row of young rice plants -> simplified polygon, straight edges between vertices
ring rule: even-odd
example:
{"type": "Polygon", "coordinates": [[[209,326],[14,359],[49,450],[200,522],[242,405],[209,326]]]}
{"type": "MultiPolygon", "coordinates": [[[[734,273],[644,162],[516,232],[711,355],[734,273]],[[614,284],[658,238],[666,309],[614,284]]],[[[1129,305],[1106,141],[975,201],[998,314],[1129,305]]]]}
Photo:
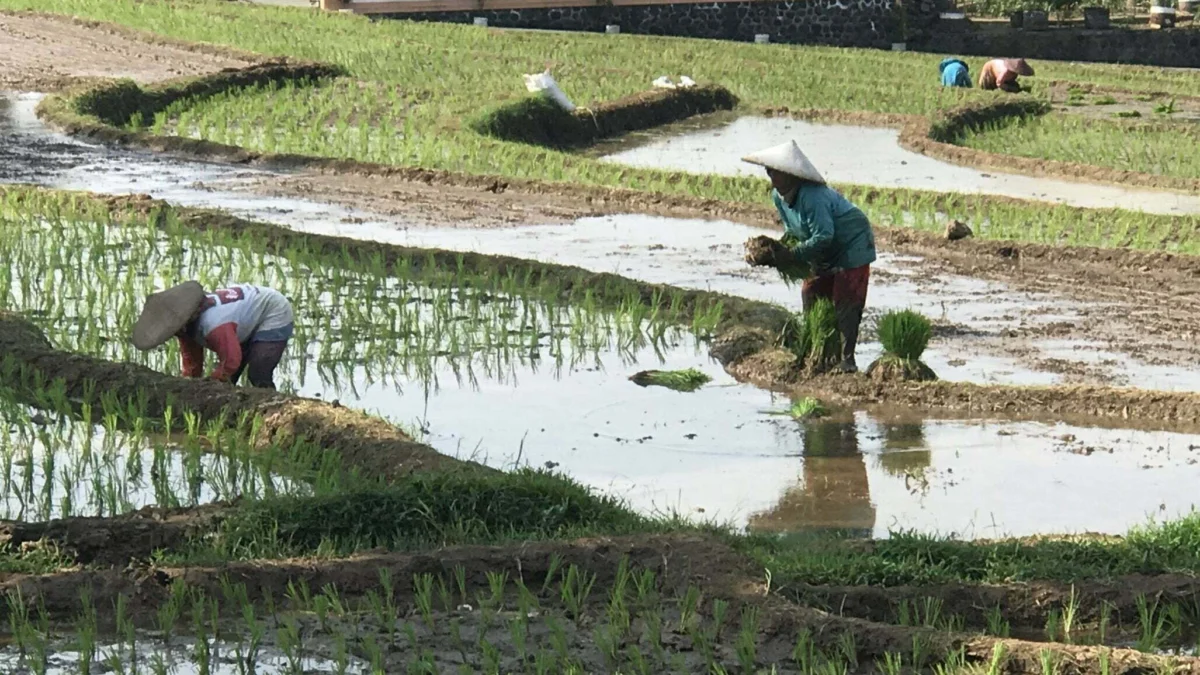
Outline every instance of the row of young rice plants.
{"type": "MultiPolygon", "coordinates": [[[[0,392],[0,417],[6,428],[0,439],[0,518],[28,522],[82,516],[111,517],[146,506],[185,507],[220,501],[288,495],[307,496],[339,488],[341,468],[327,462],[298,480],[274,473],[294,464],[299,448],[253,447],[246,428],[227,429],[222,419],[202,426],[194,416],[186,415],[182,432],[160,432],[149,427],[155,424],[128,402],[122,403],[108,393],[100,394],[95,402],[72,406],[60,386],[49,385],[42,393],[43,398],[36,410],[0,392]]],[[[172,413],[163,425],[170,429],[172,413]]]]}
{"type": "Polygon", "coordinates": [[[1177,123],[1170,128],[1092,119],[1079,115],[1051,114],[1009,120],[991,124],[968,133],[961,142],[965,146],[990,152],[1093,165],[1152,174],[1185,178],[1200,178],[1200,160],[1195,152],[1180,152],[1181,147],[1195,147],[1200,141],[1200,125],[1177,123]]]}
{"type": "Polygon", "coordinates": [[[127,339],[146,295],[183,280],[196,279],[212,290],[234,282],[258,283],[277,289],[292,301],[296,316],[296,334],[281,367],[281,386],[294,389],[312,375],[334,393],[353,392],[356,385],[373,384],[435,388],[448,374],[460,381],[482,377],[503,381],[521,369],[562,368],[613,352],[628,355],[648,345],[658,348],[687,341],[699,349],[697,337],[710,334],[722,315],[718,302],[695,315],[690,326],[676,326],[682,295],[665,292],[648,303],[632,290],[620,301],[598,299],[592,290],[565,291],[551,280],[532,281],[528,274],[470,271],[461,266],[439,266],[417,254],[391,265],[381,255],[365,261],[343,250],[342,256],[318,253],[301,245],[273,254],[264,253],[264,242],[214,229],[200,233],[181,224],[170,210],[141,215],[117,215],[54,195],[9,192],[0,212],[0,253],[9,263],[0,277],[0,306],[29,316],[57,347],[112,360],[137,362],[169,373],[179,373],[177,345],[141,354],[127,339]]]}
{"type": "MultiPolygon", "coordinates": [[[[447,152],[443,133],[430,133],[429,121],[419,122],[412,112],[424,106],[420,96],[386,88],[374,88],[381,97],[356,110],[347,107],[345,100],[372,89],[343,79],[309,86],[304,83],[271,84],[196,101],[180,101],[150,120],[133,119],[132,126],[160,134],[177,134],[270,152],[286,150],[303,154],[345,157],[372,163],[414,165],[480,173],[498,173],[598,185],[615,185],[670,194],[691,194],[737,202],[765,204],[766,181],[758,178],[712,176],[655,170],[633,169],[594,161],[576,154],[504,143],[480,136],[467,138],[473,150],[462,155],[447,152]],[[508,150],[537,153],[534,161],[506,160],[508,150]]],[[[968,221],[978,237],[1060,245],[1124,246],[1142,249],[1196,252],[1195,239],[1186,235],[1198,226],[1194,218],[1164,216],[1119,210],[1086,210],[1060,205],[1025,203],[976,195],[961,195],[859,186],[838,186],[851,199],[862,206],[875,223],[941,233],[948,217],[968,221]]],[[[1164,159],[1181,168],[1187,159],[1164,159]]],[[[1163,164],[1158,173],[1169,173],[1163,164]]]]}
{"type": "MultiPolygon", "coordinates": [[[[0,664],[27,668],[31,673],[136,673],[273,674],[320,672],[345,674],[424,673],[568,673],[619,672],[635,674],[769,672],[815,675],[843,675],[862,667],[888,675],[941,664],[943,673],[984,672],[968,666],[964,654],[936,654],[933,640],[915,638],[911,650],[886,654],[877,664],[859,663],[860,636],[848,630],[832,645],[804,625],[785,638],[789,648],[768,650],[760,609],[751,603],[739,608],[723,598],[710,601],[701,587],[672,588],[663,584],[655,570],[637,567],[622,557],[612,579],[601,583],[599,573],[552,555],[540,580],[502,572],[487,572],[485,584],[474,579],[479,571],[456,564],[449,574],[415,574],[410,578],[395,578],[387,567],[378,569],[376,586],[359,593],[344,593],[334,582],[313,589],[304,581],[288,583],[276,597],[248,584],[224,578],[205,589],[175,581],[158,607],[135,607],[122,596],[110,607],[102,606],[85,591],[71,621],[52,620],[43,607],[29,608],[10,598],[13,644],[0,651],[0,664]]],[[[999,652],[993,670],[1004,662],[999,652]]]]}

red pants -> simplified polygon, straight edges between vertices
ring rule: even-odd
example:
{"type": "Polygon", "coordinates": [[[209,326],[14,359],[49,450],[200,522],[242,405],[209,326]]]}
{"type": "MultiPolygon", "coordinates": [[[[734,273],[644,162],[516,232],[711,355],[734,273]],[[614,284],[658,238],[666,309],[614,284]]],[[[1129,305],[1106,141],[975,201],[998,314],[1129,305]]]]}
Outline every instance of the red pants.
{"type": "Polygon", "coordinates": [[[866,299],[870,274],[870,265],[863,266],[842,271],[829,275],[819,276],[804,282],[802,289],[802,303],[806,312],[817,299],[824,298],[831,300],[835,307],[839,332],[843,340],[843,358],[853,358],[866,299]]]}

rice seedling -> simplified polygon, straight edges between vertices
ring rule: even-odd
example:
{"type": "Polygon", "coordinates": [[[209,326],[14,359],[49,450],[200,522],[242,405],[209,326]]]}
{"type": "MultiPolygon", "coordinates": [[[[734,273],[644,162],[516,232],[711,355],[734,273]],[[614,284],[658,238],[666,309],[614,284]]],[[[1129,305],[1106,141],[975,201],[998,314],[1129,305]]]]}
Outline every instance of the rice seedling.
{"type": "MultiPolygon", "coordinates": [[[[420,253],[391,263],[378,256],[364,262],[345,252],[338,256],[299,245],[264,256],[265,245],[253,237],[209,232],[198,235],[166,213],[117,217],[87,205],[79,209],[44,193],[7,193],[0,209],[0,251],[11,263],[0,277],[0,305],[30,316],[57,346],[110,359],[131,361],[177,374],[180,360],[174,343],[145,355],[133,349],[127,338],[142,297],[180,279],[196,278],[212,289],[238,279],[277,288],[291,300],[297,316],[295,344],[309,350],[312,358],[300,358],[299,349],[289,350],[279,372],[282,389],[294,389],[316,375],[322,387],[336,396],[362,396],[360,385],[401,387],[413,381],[428,394],[449,374],[460,386],[483,376],[503,382],[514,378],[519,368],[535,367],[545,352],[552,357],[556,369],[581,364],[605,352],[631,354],[642,348],[678,342],[691,332],[680,321],[683,304],[675,290],[657,294],[652,309],[636,290],[600,301],[592,288],[567,294],[549,275],[534,279],[531,270],[493,274],[444,265],[420,253]],[[143,277],[108,272],[134,267],[156,270],[143,277]],[[65,268],[94,270],[94,277],[61,274],[65,268]]],[[[687,319],[694,336],[709,333],[721,317],[718,303],[700,308],[687,319]]]]}
{"type": "Polygon", "coordinates": [[[650,370],[637,373],[628,379],[641,387],[658,386],[681,392],[691,392],[696,390],[711,381],[711,377],[699,370],[692,368],[683,370],[672,371],[650,370]]]}
{"type": "MultiPolygon", "coordinates": [[[[964,145],[986,151],[1043,159],[1080,163],[1168,176],[1191,178],[1200,178],[1200,163],[1195,158],[1176,152],[1180,142],[1195,142],[1200,136],[1200,131],[1185,125],[1167,129],[1136,123],[1118,121],[1141,118],[1141,113],[1136,110],[1123,110],[1111,113],[1118,120],[1109,121],[1072,115],[1045,115],[988,126],[968,134],[962,141],[964,145]]],[[[1170,103],[1163,103],[1154,110],[1161,115],[1170,115],[1175,109],[1170,103]]]]}
{"type": "Polygon", "coordinates": [[[879,320],[877,329],[880,341],[884,349],[884,354],[868,367],[867,374],[871,377],[881,379],[899,379],[923,381],[936,379],[936,375],[920,359],[932,336],[932,325],[928,319],[911,310],[889,311],[879,320]]]}
{"type": "Polygon", "coordinates": [[[803,397],[792,402],[786,413],[797,420],[803,420],[816,418],[825,416],[829,413],[824,405],[819,399],[812,397],[803,397]]]}

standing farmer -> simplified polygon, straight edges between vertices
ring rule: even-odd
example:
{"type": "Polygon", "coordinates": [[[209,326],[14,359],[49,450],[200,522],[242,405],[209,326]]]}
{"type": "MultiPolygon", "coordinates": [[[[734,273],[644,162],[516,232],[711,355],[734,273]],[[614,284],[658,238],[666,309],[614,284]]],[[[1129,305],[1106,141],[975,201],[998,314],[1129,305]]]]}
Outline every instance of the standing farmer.
{"type": "Polygon", "coordinates": [[[1010,93],[1019,93],[1021,89],[1018,80],[1018,76],[1031,76],[1035,74],[1031,66],[1023,59],[994,59],[987,62],[980,71],[979,88],[986,90],[1000,89],[1010,93]]]}
{"type": "Polygon", "coordinates": [[[174,335],[180,342],[183,376],[202,377],[205,347],[217,353],[219,364],[210,376],[215,380],[236,384],[244,370],[248,370],[251,386],[275,389],[273,374],[293,333],[294,323],[292,307],[288,300],[276,290],[249,284],[238,284],[208,293],[194,280],[148,296],[142,313],[133,330],[133,344],[144,352],[164,343],[174,335]]]}
{"type": "Polygon", "coordinates": [[[764,237],[770,244],[772,261],[750,260],[751,264],[772,264],[777,267],[793,259],[811,266],[813,274],[802,283],[802,303],[806,312],[819,297],[829,299],[834,304],[843,347],[842,360],[835,371],[846,373],[856,372],[855,351],[868,288],[870,264],[877,259],[872,228],[865,214],[835,190],[827,186],[824,179],[792,140],[785,143],[744,157],[743,161],[765,167],[773,185],[772,198],[787,233],[800,242],[790,249],[777,241],[764,237]]]}
{"type": "Polygon", "coordinates": [[[960,59],[951,57],[943,60],[939,65],[939,70],[941,78],[941,82],[944,87],[953,87],[970,88],[972,85],[970,77],[968,65],[960,59]]]}

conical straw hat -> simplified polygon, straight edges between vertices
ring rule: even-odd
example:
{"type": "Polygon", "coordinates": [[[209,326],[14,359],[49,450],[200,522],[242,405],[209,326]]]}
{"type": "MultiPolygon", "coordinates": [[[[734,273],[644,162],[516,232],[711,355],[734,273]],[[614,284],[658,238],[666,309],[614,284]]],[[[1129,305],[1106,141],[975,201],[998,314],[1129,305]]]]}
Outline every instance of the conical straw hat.
{"type": "Polygon", "coordinates": [[[742,158],[745,162],[758,165],[807,180],[822,184],[826,182],[819,172],[802,152],[794,141],[789,141],[779,145],[753,153],[742,158]]]}
{"type": "Polygon", "coordinates": [[[1034,76],[1035,74],[1034,69],[1022,58],[1016,59],[1006,59],[1005,64],[1007,68],[1016,72],[1021,76],[1034,76]]]}
{"type": "Polygon", "coordinates": [[[145,351],[163,344],[185,326],[206,297],[203,288],[197,281],[188,281],[147,297],[143,310],[133,329],[132,338],[133,344],[140,350],[145,351]]]}

